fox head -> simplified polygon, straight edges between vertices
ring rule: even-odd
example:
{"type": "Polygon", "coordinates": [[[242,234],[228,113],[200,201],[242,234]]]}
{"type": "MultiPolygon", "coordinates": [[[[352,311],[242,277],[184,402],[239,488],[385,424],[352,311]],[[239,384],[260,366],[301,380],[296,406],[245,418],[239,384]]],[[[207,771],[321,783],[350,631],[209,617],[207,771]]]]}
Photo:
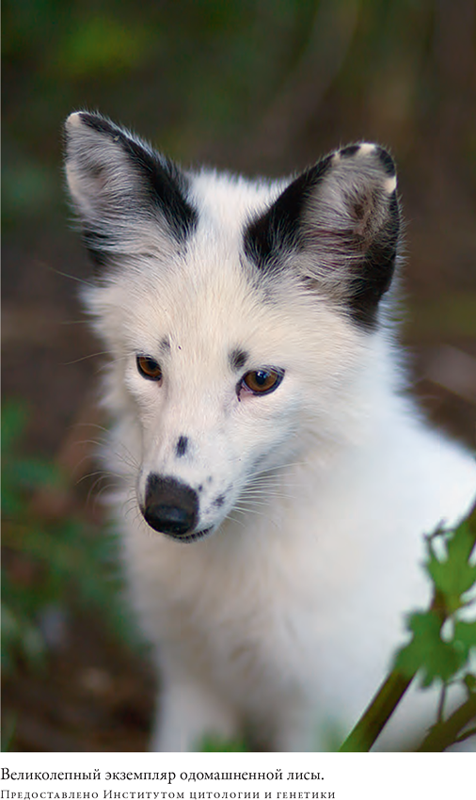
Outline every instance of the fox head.
{"type": "Polygon", "coordinates": [[[147,523],[154,529],[181,541],[192,541],[216,530],[261,476],[304,457],[310,440],[319,440],[323,455],[330,444],[357,431],[366,413],[359,389],[381,344],[381,301],[391,284],[398,252],[400,221],[394,162],[386,151],[374,144],[362,143],[338,149],[296,177],[280,181],[251,181],[206,170],[184,171],[136,137],[97,114],[73,113],[66,122],[66,172],[70,192],[80,221],[83,239],[96,267],[97,281],[85,294],[86,303],[110,355],[106,404],[118,421],[127,419],[136,433],[132,448],[135,466],[133,479],[137,503],[147,523]]]}

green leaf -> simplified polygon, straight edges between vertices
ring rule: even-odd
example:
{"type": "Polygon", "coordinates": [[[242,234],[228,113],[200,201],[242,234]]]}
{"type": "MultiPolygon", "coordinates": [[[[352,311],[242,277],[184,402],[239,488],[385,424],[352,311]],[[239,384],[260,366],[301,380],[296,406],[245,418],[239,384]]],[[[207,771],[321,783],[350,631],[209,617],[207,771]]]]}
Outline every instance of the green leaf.
{"type": "Polygon", "coordinates": [[[475,543],[475,538],[468,523],[464,522],[449,536],[445,534],[438,534],[445,537],[446,543],[446,558],[441,559],[436,555],[434,547],[434,537],[429,538],[429,558],[426,564],[426,568],[434,583],[436,590],[444,596],[447,613],[451,614],[464,604],[461,596],[470,589],[476,581],[476,565],[469,564],[469,559],[475,543]]]}
{"type": "Polygon", "coordinates": [[[468,622],[459,620],[455,622],[454,629],[454,639],[455,643],[459,644],[466,657],[467,658],[471,649],[476,647],[476,621],[468,622]]]}
{"type": "Polygon", "coordinates": [[[470,692],[476,692],[476,675],[475,675],[471,673],[468,673],[464,676],[463,681],[467,688],[470,692]]]}
{"type": "Polygon", "coordinates": [[[412,640],[396,654],[395,667],[409,678],[421,671],[423,686],[430,686],[437,678],[445,682],[452,678],[465,663],[468,654],[453,641],[443,641],[441,637],[441,621],[434,610],[425,612],[415,612],[409,617],[408,627],[413,633],[412,640]]]}

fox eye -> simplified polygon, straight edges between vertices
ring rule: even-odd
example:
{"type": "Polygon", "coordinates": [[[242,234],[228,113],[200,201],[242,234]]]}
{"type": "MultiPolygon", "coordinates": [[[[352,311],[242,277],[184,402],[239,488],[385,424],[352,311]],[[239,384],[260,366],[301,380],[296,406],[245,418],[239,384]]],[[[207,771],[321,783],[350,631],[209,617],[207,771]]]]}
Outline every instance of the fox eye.
{"type": "Polygon", "coordinates": [[[140,374],[145,378],[154,381],[160,381],[162,377],[162,371],[160,366],[156,360],[149,356],[143,355],[138,355],[136,359],[137,367],[140,374]]]}
{"type": "Polygon", "coordinates": [[[273,392],[280,384],[284,376],[284,371],[276,368],[265,368],[254,371],[250,371],[243,376],[240,386],[245,390],[257,395],[267,394],[273,392]]]}

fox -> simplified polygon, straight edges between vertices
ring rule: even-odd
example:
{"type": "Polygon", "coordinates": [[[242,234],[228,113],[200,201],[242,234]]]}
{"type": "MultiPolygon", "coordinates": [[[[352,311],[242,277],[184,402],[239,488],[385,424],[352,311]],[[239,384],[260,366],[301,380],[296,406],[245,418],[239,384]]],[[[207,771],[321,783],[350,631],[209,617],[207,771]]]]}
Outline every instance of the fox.
{"type": "MultiPolygon", "coordinates": [[[[246,735],[254,748],[285,752],[327,749],[331,730],[343,737],[357,721],[391,665],[394,648],[405,640],[404,612],[429,602],[431,588],[422,568],[426,535],[439,526],[452,526],[468,512],[476,496],[476,460],[468,450],[428,424],[409,395],[405,356],[399,344],[396,315],[402,259],[402,223],[394,159],[382,146],[364,141],[339,148],[298,174],[281,179],[251,179],[205,167],[185,169],[100,113],[73,112],[65,123],[65,169],[70,196],[95,273],[83,294],[85,308],[107,355],[100,399],[111,423],[102,457],[105,471],[117,482],[107,501],[121,542],[121,563],[127,579],[128,596],[160,679],[150,749],[177,752],[199,750],[206,736],[223,742],[246,735]]],[[[388,724],[380,748],[399,750],[410,725],[423,725],[420,693],[402,704],[403,721],[388,724]]]]}

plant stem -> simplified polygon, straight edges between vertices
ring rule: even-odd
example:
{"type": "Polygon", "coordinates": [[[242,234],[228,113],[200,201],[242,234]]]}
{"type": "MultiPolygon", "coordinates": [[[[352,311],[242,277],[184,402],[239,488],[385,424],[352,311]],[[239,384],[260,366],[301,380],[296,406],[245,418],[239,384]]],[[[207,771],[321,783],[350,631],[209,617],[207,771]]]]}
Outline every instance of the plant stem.
{"type": "Polygon", "coordinates": [[[476,737],[476,727],[472,727],[474,728],[468,729],[462,734],[456,738],[454,744],[458,744],[474,736],[476,737]]]}
{"type": "Polygon", "coordinates": [[[447,688],[447,684],[443,683],[441,690],[440,696],[437,713],[437,722],[439,723],[443,721],[445,701],[446,701],[447,688]]]}
{"type": "Polygon", "coordinates": [[[467,701],[460,706],[446,721],[438,723],[431,728],[426,736],[417,749],[417,752],[441,752],[454,743],[460,732],[465,728],[467,724],[476,719],[476,693],[472,693],[467,701]]]}
{"type": "Polygon", "coordinates": [[[388,676],[356,725],[339,749],[339,752],[367,752],[371,748],[413,680],[414,676],[407,678],[395,669],[388,676]]]}

